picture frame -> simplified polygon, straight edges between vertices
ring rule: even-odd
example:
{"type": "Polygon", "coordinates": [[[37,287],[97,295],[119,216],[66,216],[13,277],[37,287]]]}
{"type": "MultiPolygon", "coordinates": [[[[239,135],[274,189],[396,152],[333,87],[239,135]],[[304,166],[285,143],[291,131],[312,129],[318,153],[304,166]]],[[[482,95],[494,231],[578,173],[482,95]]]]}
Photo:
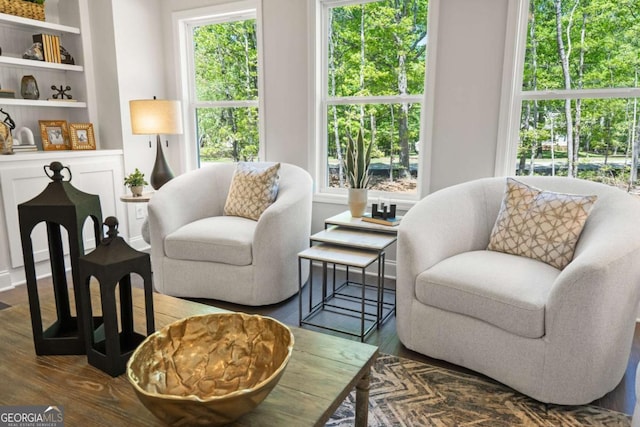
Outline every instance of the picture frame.
{"type": "Polygon", "coordinates": [[[69,126],[69,130],[72,150],[95,150],[96,146],[95,137],[92,123],[71,123],[69,126]]]}
{"type": "Polygon", "coordinates": [[[67,150],[71,149],[67,123],[65,120],[39,120],[40,131],[42,139],[43,150],[47,151],[56,150],[67,150]]]}

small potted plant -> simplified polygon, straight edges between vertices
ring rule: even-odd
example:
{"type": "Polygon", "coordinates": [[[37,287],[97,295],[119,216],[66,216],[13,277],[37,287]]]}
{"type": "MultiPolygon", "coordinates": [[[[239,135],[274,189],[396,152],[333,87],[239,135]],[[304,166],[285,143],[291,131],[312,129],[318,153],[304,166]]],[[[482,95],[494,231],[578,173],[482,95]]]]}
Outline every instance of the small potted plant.
{"type": "Polygon", "coordinates": [[[348,138],[344,166],[349,184],[348,195],[348,203],[352,217],[361,218],[366,209],[367,203],[367,189],[370,177],[369,172],[372,145],[370,142],[365,149],[362,129],[360,129],[355,142],[349,133],[348,138]]]}
{"type": "Polygon", "coordinates": [[[124,184],[129,187],[133,196],[137,197],[142,196],[144,186],[149,184],[144,178],[144,174],[137,167],[134,172],[128,175],[124,180],[124,184]]]}

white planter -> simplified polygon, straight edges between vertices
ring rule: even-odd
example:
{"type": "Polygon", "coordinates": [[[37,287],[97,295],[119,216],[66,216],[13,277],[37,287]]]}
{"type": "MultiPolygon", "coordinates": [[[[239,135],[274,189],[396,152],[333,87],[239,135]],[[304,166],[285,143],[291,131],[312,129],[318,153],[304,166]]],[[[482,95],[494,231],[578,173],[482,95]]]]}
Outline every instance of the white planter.
{"type": "Polygon", "coordinates": [[[137,197],[142,196],[143,192],[144,186],[131,186],[129,187],[133,196],[137,197]]]}
{"type": "Polygon", "coordinates": [[[367,204],[367,199],[368,189],[364,188],[348,188],[348,203],[350,212],[352,217],[357,218],[362,217],[366,210],[367,204]]]}

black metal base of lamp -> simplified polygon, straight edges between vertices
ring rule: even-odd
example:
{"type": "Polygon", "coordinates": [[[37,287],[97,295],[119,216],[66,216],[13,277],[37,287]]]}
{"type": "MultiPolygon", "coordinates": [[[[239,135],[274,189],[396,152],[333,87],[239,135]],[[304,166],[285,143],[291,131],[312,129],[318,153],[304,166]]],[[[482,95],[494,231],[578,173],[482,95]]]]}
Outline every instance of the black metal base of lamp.
{"type": "Polygon", "coordinates": [[[164,155],[160,138],[160,135],[157,135],[157,148],[155,164],[150,177],[150,182],[152,187],[156,190],[160,189],[164,184],[174,178],[174,175],[164,155]]]}

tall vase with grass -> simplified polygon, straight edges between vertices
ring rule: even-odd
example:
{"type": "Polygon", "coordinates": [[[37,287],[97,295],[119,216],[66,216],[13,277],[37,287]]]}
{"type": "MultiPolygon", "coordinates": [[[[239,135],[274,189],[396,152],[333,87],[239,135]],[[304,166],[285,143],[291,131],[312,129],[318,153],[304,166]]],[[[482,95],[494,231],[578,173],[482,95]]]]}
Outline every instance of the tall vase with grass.
{"type": "Polygon", "coordinates": [[[344,166],[349,184],[348,195],[348,203],[351,216],[357,218],[362,217],[366,209],[367,203],[367,196],[369,180],[370,176],[369,171],[372,144],[370,142],[366,148],[365,146],[362,129],[360,129],[355,142],[349,133],[344,166]]]}

